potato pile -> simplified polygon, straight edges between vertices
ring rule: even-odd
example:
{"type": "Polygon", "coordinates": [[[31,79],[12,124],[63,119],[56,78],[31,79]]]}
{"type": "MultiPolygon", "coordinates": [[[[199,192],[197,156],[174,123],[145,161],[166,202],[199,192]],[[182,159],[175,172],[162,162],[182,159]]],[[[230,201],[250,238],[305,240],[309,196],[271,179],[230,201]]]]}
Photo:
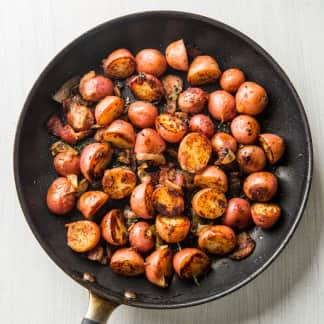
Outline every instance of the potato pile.
{"type": "Polygon", "coordinates": [[[227,256],[236,261],[250,256],[256,244],[247,232],[254,225],[265,229],[274,225],[280,217],[281,207],[272,201],[277,192],[278,182],[276,176],[267,170],[281,159],[284,152],[284,141],[279,135],[261,132],[260,124],[255,116],[261,114],[268,104],[268,94],[260,84],[246,80],[244,72],[237,68],[231,68],[222,72],[215,58],[195,51],[190,51],[182,39],[168,44],[164,54],[156,49],[143,49],[134,56],[128,49],[118,49],[109,54],[102,62],[103,73],[90,71],[80,79],[69,80],[52,98],[61,104],[59,111],[48,120],[47,126],[51,134],[60,139],[51,146],[54,167],[59,176],[50,185],[47,195],[47,205],[52,214],[70,216],[79,211],[79,220],[67,223],[67,244],[73,251],[86,255],[88,259],[109,265],[114,272],[124,276],[145,275],[150,282],[161,287],[167,287],[175,270],[179,277],[195,281],[210,270],[212,256],[227,256]],[[206,89],[209,83],[218,89],[209,93],[206,89]],[[119,209],[110,207],[112,201],[119,201],[119,209]],[[186,81],[181,77],[186,72],[186,81]]]}

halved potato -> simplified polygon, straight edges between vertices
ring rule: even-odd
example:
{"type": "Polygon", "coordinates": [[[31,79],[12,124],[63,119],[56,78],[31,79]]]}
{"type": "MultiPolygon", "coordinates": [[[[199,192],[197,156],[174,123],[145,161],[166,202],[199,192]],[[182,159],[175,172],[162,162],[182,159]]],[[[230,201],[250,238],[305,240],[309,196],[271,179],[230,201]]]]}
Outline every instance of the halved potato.
{"type": "Polygon", "coordinates": [[[165,112],[169,113],[173,113],[176,112],[177,104],[177,100],[179,95],[182,91],[183,87],[183,81],[180,76],[170,74],[163,77],[162,82],[163,87],[165,92],[166,105],[165,112]]]}
{"type": "Polygon", "coordinates": [[[115,96],[107,96],[101,100],[96,106],[95,111],[95,117],[97,124],[101,126],[105,126],[109,125],[112,121],[119,117],[122,113],[124,108],[124,101],[122,98],[115,96]]]}
{"type": "Polygon", "coordinates": [[[164,141],[158,133],[153,129],[149,128],[146,128],[137,133],[136,138],[135,144],[134,151],[136,154],[141,153],[147,153],[160,154],[164,152],[166,148],[166,145],[164,141]]]}
{"type": "Polygon", "coordinates": [[[187,71],[189,65],[188,61],[188,56],[187,52],[183,39],[180,39],[169,44],[166,49],[165,53],[166,59],[169,65],[173,68],[177,70],[187,71]]]}
{"type": "Polygon", "coordinates": [[[162,138],[166,141],[171,143],[175,143],[180,141],[183,137],[185,134],[187,130],[187,126],[185,122],[180,118],[170,114],[160,114],[156,119],[155,124],[157,131],[162,138]]]}
{"type": "Polygon", "coordinates": [[[122,248],[117,250],[112,256],[110,263],[110,268],[115,272],[121,275],[130,277],[139,275],[144,273],[145,269],[144,260],[142,256],[132,248],[122,248]]]}
{"type": "Polygon", "coordinates": [[[206,136],[200,133],[196,132],[195,133],[191,133],[185,136],[181,142],[179,146],[178,153],[178,160],[180,165],[182,169],[191,173],[195,173],[200,171],[206,167],[211,156],[212,150],[211,144],[209,140],[206,136]]]}
{"type": "Polygon", "coordinates": [[[207,166],[202,172],[198,173],[194,176],[194,185],[197,186],[205,188],[214,188],[222,192],[226,192],[228,188],[228,182],[227,177],[224,171],[220,168],[216,166],[207,166]]]}
{"type": "Polygon", "coordinates": [[[131,170],[120,167],[115,168],[111,169],[105,171],[102,181],[103,188],[106,193],[113,199],[121,199],[126,197],[130,195],[136,185],[136,176],[131,170]]]}
{"type": "Polygon", "coordinates": [[[101,191],[90,191],[83,193],[80,197],[77,203],[77,207],[83,215],[85,218],[90,219],[107,201],[109,197],[107,194],[101,191]]]}
{"type": "Polygon", "coordinates": [[[134,147],[135,143],[135,132],[133,126],[129,123],[123,120],[118,119],[114,121],[108,126],[103,135],[103,140],[110,143],[114,146],[116,147],[125,149],[126,148],[130,148],[134,147]]]}
{"type": "Polygon", "coordinates": [[[145,219],[149,219],[153,218],[154,214],[154,210],[152,202],[152,196],[154,188],[152,184],[150,182],[148,183],[142,183],[135,188],[132,193],[130,200],[130,206],[137,216],[145,219]]]}

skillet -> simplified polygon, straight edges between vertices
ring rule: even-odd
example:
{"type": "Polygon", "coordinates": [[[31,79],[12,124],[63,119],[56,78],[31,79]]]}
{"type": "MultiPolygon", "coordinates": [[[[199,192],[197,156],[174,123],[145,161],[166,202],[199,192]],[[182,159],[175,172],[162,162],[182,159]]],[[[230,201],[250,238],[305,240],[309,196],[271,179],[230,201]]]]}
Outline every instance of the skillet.
{"type": "Polygon", "coordinates": [[[109,21],[85,33],[66,47],[52,60],[41,74],[30,92],[22,110],[16,132],[14,154],[14,168],[17,193],[27,222],[42,247],[57,265],[71,277],[90,291],[90,302],[88,312],[82,323],[104,323],[113,309],[119,304],[127,304],[131,306],[162,309],[185,307],[208,302],[234,291],[249,282],[262,272],[276,258],[286,245],[296,229],[304,210],[311,184],[313,156],[310,131],[303,106],[293,86],[279,65],[256,43],[238,31],[220,22],[195,14],[171,11],[154,11],[129,15],[109,21]],[[215,57],[223,70],[230,67],[240,67],[246,74],[248,79],[258,82],[267,89],[270,100],[268,107],[259,119],[264,132],[271,131],[284,137],[287,147],[283,161],[273,170],[279,180],[279,191],[276,198],[283,211],[282,217],[273,229],[267,231],[255,228],[250,233],[256,242],[256,249],[250,257],[239,262],[223,258],[213,259],[212,270],[197,286],[174,277],[168,289],[162,289],[152,285],[142,277],[126,279],[114,274],[109,268],[89,261],[72,252],[66,245],[64,226],[66,219],[52,215],[46,207],[45,199],[48,186],[56,176],[53,170],[51,157],[49,151],[50,139],[44,124],[58,107],[51,99],[53,92],[67,80],[76,75],[80,75],[92,69],[97,68],[103,58],[115,48],[126,47],[134,54],[143,48],[157,48],[163,50],[167,44],[180,38],[195,44],[205,52],[215,57]],[[83,272],[94,273],[96,282],[83,281],[83,272]],[[136,299],[124,298],[127,290],[136,292],[136,299]]]}

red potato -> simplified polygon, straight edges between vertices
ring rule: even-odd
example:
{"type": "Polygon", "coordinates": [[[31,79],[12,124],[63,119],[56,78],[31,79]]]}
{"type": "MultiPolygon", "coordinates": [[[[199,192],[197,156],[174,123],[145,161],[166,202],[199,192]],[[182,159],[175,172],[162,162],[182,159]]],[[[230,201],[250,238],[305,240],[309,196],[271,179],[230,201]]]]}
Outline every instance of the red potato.
{"type": "Polygon", "coordinates": [[[100,233],[100,229],[98,225],[94,222],[87,220],[82,220],[80,221],[76,221],[65,225],[67,228],[67,245],[74,251],[80,253],[86,252],[91,250],[96,247],[99,242],[101,234],[100,233]]]}
{"type": "Polygon", "coordinates": [[[222,73],[222,74],[220,78],[220,85],[222,89],[231,93],[235,93],[239,88],[244,81],[245,81],[245,77],[244,73],[240,70],[236,68],[231,68],[226,70],[222,73]]]}
{"type": "Polygon", "coordinates": [[[231,130],[232,134],[237,141],[238,142],[245,145],[250,144],[252,144],[256,142],[260,132],[260,126],[257,120],[254,118],[250,116],[246,115],[239,115],[232,120],[231,125],[231,130]]]}
{"type": "Polygon", "coordinates": [[[125,220],[122,211],[118,209],[112,209],[104,216],[102,220],[100,225],[102,233],[102,237],[110,244],[116,246],[121,246],[126,244],[128,240],[128,232],[125,224],[125,220]]]}
{"type": "Polygon", "coordinates": [[[212,151],[211,143],[205,135],[195,132],[197,133],[191,133],[185,136],[181,142],[179,146],[178,153],[178,160],[180,165],[182,169],[191,173],[195,173],[200,171],[204,169],[207,165],[210,159],[212,151]]]}
{"type": "Polygon", "coordinates": [[[169,44],[166,49],[165,51],[165,55],[167,62],[169,66],[176,70],[187,71],[189,67],[189,63],[187,51],[184,43],[183,39],[180,39],[169,44]]]}
{"type": "Polygon", "coordinates": [[[135,58],[133,56],[130,51],[124,48],[116,50],[109,54],[109,56],[103,61],[103,65],[104,73],[108,76],[115,79],[124,79],[128,77],[134,73],[136,66],[135,58]]]}
{"type": "Polygon", "coordinates": [[[248,174],[251,173],[261,171],[265,168],[266,164],[266,157],[264,151],[259,147],[255,145],[246,145],[242,147],[237,151],[237,161],[240,167],[241,171],[248,174]]]}
{"type": "Polygon", "coordinates": [[[131,104],[128,109],[128,117],[131,123],[135,126],[139,128],[148,128],[153,126],[158,115],[158,111],[156,107],[152,104],[148,102],[138,101],[136,101],[131,104]]]}
{"type": "Polygon", "coordinates": [[[128,85],[135,96],[137,98],[140,100],[152,102],[159,102],[164,95],[164,89],[160,80],[153,75],[146,73],[142,72],[128,79],[128,85]]]}
{"type": "Polygon", "coordinates": [[[135,144],[134,151],[136,154],[141,153],[147,153],[160,154],[164,152],[166,148],[166,145],[164,141],[161,137],[155,130],[150,128],[147,128],[142,130],[137,134],[135,144]]]}
{"type": "Polygon", "coordinates": [[[226,212],[227,201],[226,197],[224,193],[220,192],[216,189],[212,188],[206,188],[199,191],[193,196],[192,201],[192,207],[195,213],[199,216],[203,218],[210,219],[215,219],[222,216],[226,212]]]}
{"type": "Polygon", "coordinates": [[[154,210],[152,202],[152,197],[154,188],[152,184],[148,182],[149,183],[143,183],[137,186],[133,191],[130,198],[130,206],[132,210],[137,216],[142,218],[145,219],[149,219],[153,218],[154,214],[154,210]]]}
{"type": "Polygon", "coordinates": [[[208,106],[209,113],[217,120],[224,122],[232,120],[236,115],[237,113],[235,105],[235,99],[230,93],[223,90],[216,90],[209,95],[208,106]]]}
{"type": "Polygon", "coordinates": [[[83,99],[89,101],[93,101],[97,102],[105,97],[113,94],[113,84],[111,80],[101,75],[97,75],[95,71],[90,71],[81,78],[79,86],[79,91],[83,99]]]}
{"type": "Polygon", "coordinates": [[[256,172],[249,175],[245,180],[243,186],[243,190],[246,196],[251,200],[261,202],[266,202],[272,199],[275,195],[277,191],[278,186],[278,182],[276,176],[269,172],[262,171],[264,172],[256,172]]]}
{"type": "Polygon", "coordinates": [[[156,129],[160,136],[166,141],[172,143],[176,143],[180,141],[183,137],[187,131],[187,127],[184,121],[181,119],[173,115],[169,114],[161,114],[156,118],[155,125],[156,129]]]}
{"type": "Polygon", "coordinates": [[[200,132],[209,138],[213,136],[215,129],[214,125],[212,121],[208,116],[202,114],[199,114],[195,115],[191,118],[189,123],[189,127],[192,132],[200,132]]]}
{"type": "Polygon", "coordinates": [[[59,177],[54,180],[50,186],[47,193],[47,205],[50,211],[58,215],[62,215],[66,214],[71,211],[74,207],[76,202],[76,197],[75,190],[71,182],[67,178],[63,177],[59,177]]]}
{"type": "Polygon", "coordinates": [[[86,179],[91,182],[94,182],[98,180],[102,177],[104,172],[111,160],[112,156],[112,150],[109,144],[103,143],[92,143],[85,146],[81,153],[80,160],[80,168],[81,172],[86,179]]]}
{"type": "Polygon", "coordinates": [[[68,124],[76,131],[88,131],[94,123],[94,117],[93,113],[91,109],[83,105],[73,103],[68,106],[67,111],[68,109],[66,116],[68,124]]]}
{"type": "Polygon", "coordinates": [[[283,138],[276,134],[266,133],[264,134],[260,134],[259,139],[260,144],[265,152],[266,156],[268,160],[271,164],[274,164],[280,160],[283,155],[285,150],[285,146],[283,138]]]}
{"type": "Polygon", "coordinates": [[[76,154],[74,152],[68,151],[64,151],[66,152],[61,152],[56,155],[53,162],[54,166],[55,169],[58,174],[62,176],[66,176],[70,174],[74,174],[79,175],[80,173],[80,157],[76,154]]]}
{"type": "Polygon", "coordinates": [[[225,155],[229,152],[227,151],[232,151],[234,154],[237,150],[237,143],[234,137],[229,134],[221,132],[217,133],[212,137],[211,142],[213,150],[217,153],[219,157],[225,155]]]}
{"type": "Polygon", "coordinates": [[[254,222],[256,226],[267,229],[271,227],[277,222],[280,217],[281,213],[281,209],[279,205],[278,204],[270,203],[254,203],[252,206],[251,211],[253,222],[254,222]]]}
{"type": "Polygon", "coordinates": [[[234,249],[236,245],[236,236],[234,232],[230,227],[223,225],[208,225],[200,231],[198,239],[198,243],[199,247],[207,251],[212,254],[217,254],[222,255],[230,253],[234,249]]]}
{"type": "Polygon", "coordinates": [[[268,96],[264,88],[258,84],[254,82],[244,82],[239,88],[237,92],[235,97],[236,103],[236,110],[240,113],[251,115],[256,115],[261,113],[265,108],[268,102],[268,96]]]}
{"type": "Polygon", "coordinates": [[[247,232],[242,232],[237,235],[237,243],[236,247],[233,252],[229,256],[230,259],[235,260],[241,260],[251,255],[255,248],[256,244],[255,242],[247,232]]]}
{"type": "Polygon", "coordinates": [[[80,212],[82,213],[85,218],[90,219],[97,213],[104,204],[108,201],[109,197],[107,194],[101,191],[89,191],[84,193],[83,193],[80,197],[77,203],[77,207],[80,212]]]}
{"type": "Polygon", "coordinates": [[[171,249],[166,245],[160,247],[147,257],[145,263],[145,270],[146,278],[152,283],[158,286],[163,288],[167,287],[171,279],[173,274],[172,261],[173,255],[171,249]]]}
{"type": "Polygon", "coordinates": [[[157,77],[161,76],[166,70],[167,68],[167,62],[163,54],[159,51],[155,49],[142,49],[136,56],[136,68],[137,72],[142,72],[147,73],[153,75],[157,77]]]}
{"type": "Polygon", "coordinates": [[[201,112],[208,100],[208,93],[201,89],[201,88],[196,87],[194,88],[189,88],[184,91],[179,95],[178,100],[178,108],[184,112],[194,114],[201,112]]]}
{"type": "Polygon", "coordinates": [[[196,248],[184,248],[175,254],[173,260],[173,267],[175,271],[180,278],[191,279],[195,279],[201,276],[209,271],[211,263],[207,255],[202,251],[196,248]]]}
{"type": "Polygon", "coordinates": [[[156,230],[159,235],[165,242],[170,243],[176,243],[181,241],[185,239],[190,229],[191,224],[189,218],[185,216],[176,216],[170,217],[161,215],[157,215],[155,222],[156,230]]]}
{"type": "Polygon", "coordinates": [[[140,274],[144,273],[145,269],[144,260],[142,256],[132,248],[123,248],[119,249],[112,255],[110,263],[110,267],[112,270],[120,275],[131,277],[140,275],[140,274]]]}
{"type": "Polygon", "coordinates": [[[234,229],[239,231],[248,228],[251,223],[252,218],[251,217],[251,207],[248,201],[244,199],[235,197],[229,200],[227,206],[226,211],[223,217],[222,218],[222,224],[230,227],[234,229]]]}
{"type": "Polygon", "coordinates": [[[180,76],[170,74],[165,76],[162,80],[162,84],[164,89],[166,102],[166,106],[164,111],[167,113],[175,113],[177,108],[177,100],[179,95],[182,91],[183,87],[183,81],[180,76]]]}
{"type": "Polygon", "coordinates": [[[134,224],[132,224],[128,230],[129,232],[129,236],[130,246],[134,248],[139,252],[142,253],[146,253],[154,249],[155,243],[155,238],[152,232],[151,226],[150,224],[146,222],[141,221],[134,224]]]}
{"type": "Polygon", "coordinates": [[[133,148],[135,144],[135,132],[133,126],[129,123],[123,120],[119,119],[118,120],[114,120],[107,128],[104,133],[103,136],[104,141],[111,143],[114,146],[122,149],[133,148]]]}
{"type": "Polygon", "coordinates": [[[100,100],[95,109],[95,118],[98,125],[103,126],[108,126],[111,122],[117,118],[122,114],[124,107],[124,101],[121,97],[109,95],[100,100]]]}
{"type": "Polygon", "coordinates": [[[208,188],[214,188],[220,191],[221,192],[226,192],[228,189],[228,180],[226,175],[224,171],[220,168],[216,166],[207,166],[204,170],[194,176],[194,185],[199,187],[208,188]]]}

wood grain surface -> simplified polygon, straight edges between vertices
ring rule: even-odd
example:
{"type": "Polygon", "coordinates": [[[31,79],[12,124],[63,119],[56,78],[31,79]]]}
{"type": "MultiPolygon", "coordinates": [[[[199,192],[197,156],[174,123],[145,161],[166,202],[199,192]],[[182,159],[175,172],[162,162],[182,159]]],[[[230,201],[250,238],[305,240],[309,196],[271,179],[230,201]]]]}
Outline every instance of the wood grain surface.
{"type": "Polygon", "coordinates": [[[303,1],[258,0],[196,1],[192,0],[182,1],[116,1],[98,0],[94,1],[50,0],[32,1],[0,0],[0,57],[1,69],[0,88],[1,94],[0,161],[0,306],[1,324],[52,324],[57,323],[64,324],[79,323],[87,307],[87,292],[68,277],[49,259],[36,241],[24,220],[15,192],[12,164],[13,142],[17,120],[26,96],[38,75],[55,54],[77,36],[100,23],[120,15],[147,10],[171,9],[203,14],[227,23],[247,34],[267,50],[285,70],[295,86],[305,106],[311,127],[313,137],[315,158],[315,169],[313,185],[307,209],[296,233],[288,246],[273,265],[249,285],[220,300],[197,307],[169,311],[144,310],[122,306],[115,311],[110,320],[110,324],[192,323],[207,324],[280,323],[303,324],[307,323],[318,324],[324,323],[324,194],[323,190],[324,180],[324,105],[324,4],[323,0],[303,1]]]}

